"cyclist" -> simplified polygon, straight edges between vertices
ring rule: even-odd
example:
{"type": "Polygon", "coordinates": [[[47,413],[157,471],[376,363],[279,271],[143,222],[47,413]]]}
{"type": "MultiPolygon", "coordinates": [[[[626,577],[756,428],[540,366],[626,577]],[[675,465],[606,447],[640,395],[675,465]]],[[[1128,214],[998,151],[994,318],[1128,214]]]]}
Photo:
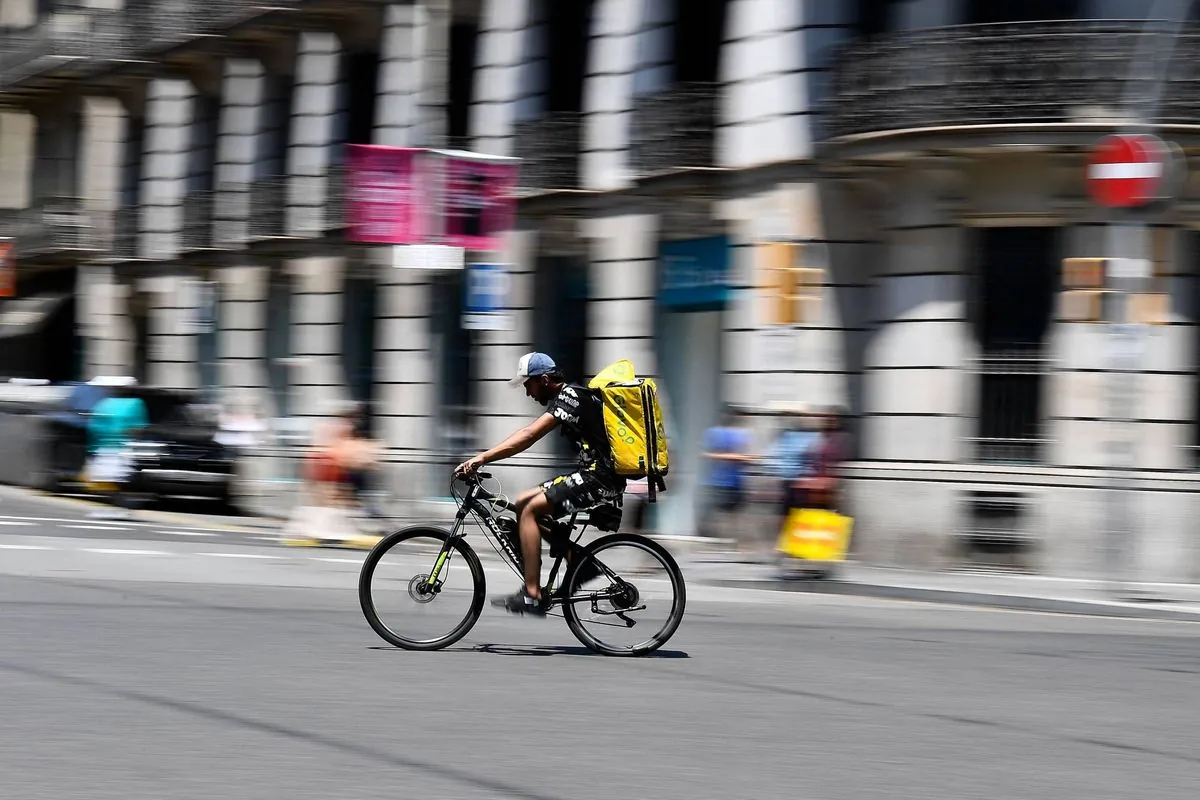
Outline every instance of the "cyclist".
{"type": "Polygon", "coordinates": [[[513,595],[494,599],[492,604],[514,613],[546,614],[540,584],[542,531],[539,521],[547,517],[555,519],[608,502],[619,502],[625,488],[625,480],[616,474],[603,420],[601,398],[584,386],[568,383],[552,359],[544,353],[532,352],[521,357],[512,385],[523,385],[528,396],[547,408],[546,412],[499,444],[459,465],[455,475],[472,475],[484,466],[526,451],[554,429],[559,428],[578,454],[580,469],[553,479],[520,495],[515,502],[518,513],[520,545],[524,564],[525,585],[513,595]]]}

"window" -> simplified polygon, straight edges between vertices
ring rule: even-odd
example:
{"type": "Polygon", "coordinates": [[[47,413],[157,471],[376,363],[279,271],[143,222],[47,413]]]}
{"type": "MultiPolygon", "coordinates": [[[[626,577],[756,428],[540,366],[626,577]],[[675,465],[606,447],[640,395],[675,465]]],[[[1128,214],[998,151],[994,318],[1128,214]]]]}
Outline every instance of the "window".
{"type": "Polygon", "coordinates": [[[976,329],[981,355],[974,367],[979,380],[980,403],[975,440],[977,459],[984,462],[1032,463],[1041,459],[1044,441],[1044,423],[1041,397],[1047,366],[1043,343],[1051,321],[1055,291],[1058,283],[1057,229],[1045,227],[991,228],[979,231],[981,260],[978,273],[976,329]]]}
{"type": "Polygon", "coordinates": [[[285,174],[287,170],[287,152],[290,139],[291,116],[294,94],[294,76],[269,73],[265,77],[263,86],[264,102],[261,112],[260,132],[257,138],[258,147],[254,174],[257,179],[285,174]]]}
{"type": "Polygon", "coordinates": [[[1082,0],[971,0],[967,12],[967,23],[972,24],[1021,22],[1028,21],[1066,20],[1079,18],[1082,14],[1082,0]]]}
{"type": "Polygon", "coordinates": [[[193,102],[193,121],[190,128],[189,164],[187,186],[189,193],[210,191],[213,187],[213,174],[220,107],[220,98],[211,95],[197,94],[193,102]]]}
{"type": "Polygon", "coordinates": [[[674,31],[675,81],[711,83],[718,80],[719,58],[724,40],[727,5],[726,0],[677,0],[674,31]]]}
{"type": "Polygon", "coordinates": [[[378,79],[380,68],[380,54],[376,52],[355,52],[345,54],[343,70],[346,103],[345,108],[346,117],[344,134],[346,143],[363,144],[372,144],[375,115],[378,79]]]}
{"type": "Polygon", "coordinates": [[[457,21],[451,28],[450,36],[449,77],[449,99],[447,113],[448,135],[452,140],[467,137],[469,133],[469,118],[473,84],[475,76],[475,63],[479,29],[478,21],[457,21]]]}

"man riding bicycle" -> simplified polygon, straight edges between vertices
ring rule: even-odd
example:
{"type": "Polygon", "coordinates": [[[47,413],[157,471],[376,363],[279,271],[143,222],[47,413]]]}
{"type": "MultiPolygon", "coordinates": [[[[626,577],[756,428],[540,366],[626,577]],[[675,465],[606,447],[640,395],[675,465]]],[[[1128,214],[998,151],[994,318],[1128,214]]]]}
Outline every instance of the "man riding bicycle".
{"type": "Polygon", "coordinates": [[[460,476],[471,476],[484,466],[526,451],[556,428],[560,428],[578,454],[580,469],[553,479],[520,495],[516,500],[525,585],[515,594],[493,600],[493,604],[514,613],[546,614],[540,587],[542,519],[555,519],[608,502],[617,502],[625,490],[625,480],[616,474],[603,420],[601,399],[584,386],[568,383],[551,358],[544,353],[532,352],[521,357],[512,385],[523,385],[528,396],[545,407],[546,412],[499,444],[459,465],[454,472],[460,476]]]}

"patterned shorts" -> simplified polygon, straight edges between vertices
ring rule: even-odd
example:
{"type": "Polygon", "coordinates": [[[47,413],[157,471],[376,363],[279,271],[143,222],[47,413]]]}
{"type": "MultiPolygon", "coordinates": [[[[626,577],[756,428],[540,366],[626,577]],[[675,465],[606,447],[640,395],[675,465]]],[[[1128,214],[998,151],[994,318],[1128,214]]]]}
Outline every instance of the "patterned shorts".
{"type": "Polygon", "coordinates": [[[616,477],[602,476],[592,471],[583,470],[557,477],[541,485],[551,506],[551,515],[557,519],[605,503],[616,503],[623,497],[625,481],[616,477]]]}

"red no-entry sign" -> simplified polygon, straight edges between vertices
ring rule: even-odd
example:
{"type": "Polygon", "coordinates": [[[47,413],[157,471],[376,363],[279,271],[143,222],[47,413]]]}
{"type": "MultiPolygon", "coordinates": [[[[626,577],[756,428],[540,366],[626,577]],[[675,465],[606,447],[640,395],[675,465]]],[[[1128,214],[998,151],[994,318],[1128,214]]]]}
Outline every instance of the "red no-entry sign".
{"type": "Polygon", "coordinates": [[[1167,169],[1168,151],[1162,140],[1148,134],[1119,134],[1106,137],[1097,145],[1089,162],[1087,176],[1089,191],[1096,202],[1109,207],[1131,207],[1143,205],[1161,197],[1167,169]]]}

